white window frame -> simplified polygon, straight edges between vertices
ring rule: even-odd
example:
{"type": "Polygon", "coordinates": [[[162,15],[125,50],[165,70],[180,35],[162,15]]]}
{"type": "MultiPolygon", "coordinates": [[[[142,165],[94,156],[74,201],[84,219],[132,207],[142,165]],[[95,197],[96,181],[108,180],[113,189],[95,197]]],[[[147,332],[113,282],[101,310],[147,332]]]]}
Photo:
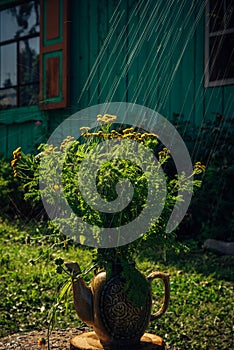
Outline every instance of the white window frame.
{"type": "MultiPolygon", "coordinates": [[[[205,18],[205,60],[204,79],[204,83],[205,87],[212,87],[228,85],[234,84],[234,78],[218,80],[214,81],[210,81],[209,62],[210,59],[209,54],[209,43],[210,37],[234,33],[234,27],[230,29],[226,29],[219,31],[209,33],[209,23],[210,1],[208,0],[206,1],[205,18]]],[[[224,1],[226,5],[226,0],[224,0],[224,1]]]]}

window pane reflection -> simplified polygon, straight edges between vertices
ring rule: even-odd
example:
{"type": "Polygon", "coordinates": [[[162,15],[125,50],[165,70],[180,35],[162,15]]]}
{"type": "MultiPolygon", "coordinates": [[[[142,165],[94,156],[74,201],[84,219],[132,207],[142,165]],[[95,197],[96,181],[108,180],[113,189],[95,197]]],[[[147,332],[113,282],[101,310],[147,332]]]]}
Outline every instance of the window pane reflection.
{"type": "Polygon", "coordinates": [[[30,39],[24,40],[20,43],[20,66],[21,84],[34,82],[39,81],[39,37],[38,37],[30,39]]]}
{"type": "Polygon", "coordinates": [[[210,0],[210,32],[214,32],[222,30],[224,27],[224,20],[223,22],[224,16],[224,1],[222,0],[216,1],[218,0],[210,0]]]}
{"type": "Polygon", "coordinates": [[[0,12],[0,40],[1,42],[12,39],[20,37],[27,35],[32,35],[39,32],[39,0],[34,1],[30,1],[20,5],[4,10],[0,12]]]}
{"type": "Polygon", "coordinates": [[[15,33],[16,33],[18,28],[17,24],[16,19],[13,15],[12,17],[11,10],[9,9],[5,10],[0,12],[0,41],[3,41],[8,40],[14,38],[15,33]]]}
{"type": "Polygon", "coordinates": [[[39,77],[39,20],[40,12],[39,8],[40,0],[24,0],[17,2],[19,4],[0,11],[0,109],[30,105],[38,103],[39,77]]]}
{"type": "Polygon", "coordinates": [[[11,43],[13,44],[5,45],[0,47],[0,87],[6,87],[13,86],[17,84],[17,78],[16,57],[16,43],[11,43]]]}
{"type": "Polygon", "coordinates": [[[234,28],[234,0],[227,0],[226,3],[226,25],[228,29],[233,28],[234,28]]]}
{"type": "Polygon", "coordinates": [[[22,86],[20,89],[20,106],[26,106],[39,104],[38,103],[39,88],[38,84],[33,84],[35,85],[30,85],[22,86]]]}
{"type": "Polygon", "coordinates": [[[8,88],[10,89],[6,89],[0,90],[0,110],[5,109],[12,107],[16,107],[17,103],[16,92],[16,88],[8,88]]]}
{"type": "Polygon", "coordinates": [[[218,80],[229,79],[234,78],[234,34],[230,34],[228,35],[219,36],[210,38],[210,80],[213,81],[218,80]]]}

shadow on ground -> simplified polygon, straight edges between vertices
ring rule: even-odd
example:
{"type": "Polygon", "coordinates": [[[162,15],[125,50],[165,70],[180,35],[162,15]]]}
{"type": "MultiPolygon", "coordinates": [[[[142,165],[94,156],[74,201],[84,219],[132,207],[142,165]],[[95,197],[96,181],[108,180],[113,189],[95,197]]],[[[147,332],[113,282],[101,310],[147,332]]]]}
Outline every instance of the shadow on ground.
{"type": "Polygon", "coordinates": [[[156,253],[154,248],[149,248],[143,252],[142,256],[139,257],[139,260],[147,259],[155,263],[159,262],[166,266],[172,265],[179,270],[183,270],[185,272],[196,272],[207,276],[212,274],[214,278],[223,280],[231,282],[234,282],[234,256],[221,255],[215,253],[209,252],[203,249],[195,249],[191,248],[189,252],[185,253],[181,253],[177,254],[171,251],[167,251],[166,258],[167,259],[163,258],[163,252],[156,253]]]}

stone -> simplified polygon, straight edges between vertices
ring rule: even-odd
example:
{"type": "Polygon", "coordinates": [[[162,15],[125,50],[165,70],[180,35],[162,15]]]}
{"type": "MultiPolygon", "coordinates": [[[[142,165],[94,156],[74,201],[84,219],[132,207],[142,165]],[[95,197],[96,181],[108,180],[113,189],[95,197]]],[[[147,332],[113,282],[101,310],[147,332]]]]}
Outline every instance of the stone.
{"type": "Polygon", "coordinates": [[[227,242],[219,240],[211,239],[207,239],[205,242],[203,247],[208,250],[221,254],[226,255],[234,255],[234,242],[227,242]]]}

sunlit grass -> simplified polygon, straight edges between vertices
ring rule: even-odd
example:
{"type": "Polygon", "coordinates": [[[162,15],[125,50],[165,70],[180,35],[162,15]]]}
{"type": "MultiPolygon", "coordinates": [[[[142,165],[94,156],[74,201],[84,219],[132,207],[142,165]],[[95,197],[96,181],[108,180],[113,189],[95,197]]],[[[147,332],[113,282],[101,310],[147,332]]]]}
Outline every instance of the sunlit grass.
{"type": "MultiPolygon", "coordinates": [[[[148,330],[163,337],[168,345],[178,346],[184,349],[233,349],[233,306],[234,302],[233,283],[233,257],[218,256],[194,249],[189,253],[177,256],[168,253],[167,260],[163,261],[160,253],[157,253],[157,249],[152,247],[151,251],[143,252],[137,263],[138,268],[147,276],[150,272],[159,270],[170,273],[171,289],[171,300],[168,310],[162,318],[150,323],[148,330]]],[[[1,269],[1,325],[0,336],[21,331],[45,329],[48,325],[48,313],[59,294],[59,290],[68,277],[64,274],[57,274],[56,269],[55,259],[59,257],[65,260],[77,260],[84,271],[92,264],[90,251],[79,247],[67,246],[59,240],[49,238],[43,239],[44,232],[42,227],[19,223],[15,225],[5,222],[1,222],[0,227],[1,240],[0,245],[1,253],[0,257],[1,269]]],[[[67,314],[63,303],[58,309],[55,328],[78,326],[82,324],[76,315],[72,303],[72,296],[70,296],[67,314]]],[[[157,310],[162,303],[163,287],[161,283],[153,281],[153,311],[157,310]]],[[[86,277],[87,281],[91,278],[92,272],[86,277]]]]}

